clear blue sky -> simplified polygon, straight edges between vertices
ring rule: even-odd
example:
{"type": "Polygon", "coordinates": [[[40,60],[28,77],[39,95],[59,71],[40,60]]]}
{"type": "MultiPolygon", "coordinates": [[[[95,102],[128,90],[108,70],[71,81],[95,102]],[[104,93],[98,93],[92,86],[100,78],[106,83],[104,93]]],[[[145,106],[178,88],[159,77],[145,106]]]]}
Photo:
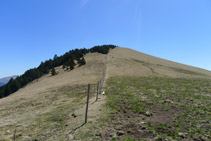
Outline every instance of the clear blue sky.
{"type": "Polygon", "coordinates": [[[211,70],[211,0],[0,0],[0,77],[16,74],[20,75],[26,70],[38,66],[40,62],[53,57],[56,54],[61,55],[71,49],[84,47],[89,48],[95,45],[112,44],[133,49],[162,58],[211,70]]]}

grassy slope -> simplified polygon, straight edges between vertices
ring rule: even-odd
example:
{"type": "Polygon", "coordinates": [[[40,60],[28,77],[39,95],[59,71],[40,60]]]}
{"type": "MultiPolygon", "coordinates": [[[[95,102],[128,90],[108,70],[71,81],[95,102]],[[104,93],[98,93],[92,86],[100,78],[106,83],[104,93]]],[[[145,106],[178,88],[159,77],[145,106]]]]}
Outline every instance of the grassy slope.
{"type": "MultiPolygon", "coordinates": [[[[71,130],[80,125],[84,122],[85,102],[87,101],[84,98],[88,83],[97,84],[97,82],[101,77],[106,55],[95,53],[85,55],[87,63],[86,65],[68,72],[64,71],[60,68],[57,68],[58,75],[52,76],[50,74],[43,77],[31,83],[17,92],[7,97],[0,100],[0,140],[11,140],[15,129],[17,130],[16,136],[17,140],[30,140],[34,139],[41,140],[62,140],[67,139],[68,134],[71,130]],[[74,112],[77,116],[77,118],[73,118],[72,115],[74,112]]],[[[92,86],[92,95],[95,95],[96,85],[92,86]]],[[[92,114],[95,115],[97,112],[92,114]]]]}
{"type": "Polygon", "coordinates": [[[101,119],[98,119],[98,124],[93,124],[89,125],[89,130],[85,133],[79,130],[79,131],[76,135],[76,140],[80,137],[89,137],[93,140],[147,140],[152,139],[163,140],[167,139],[174,140],[188,140],[192,139],[201,140],[210,140],[210,109],[211,77],[211,72],[201,69],[165,60],[123,48],[116,48],[109,53],[108,58],[106,75],[107,81],[106,92],[108,99],[106,109],[107,116],[104,115],[101,119]]]}
{"type": "Polygon", "coordinates": [[[181,79],[165,78],[127,77],[119,78],[113,78],[108,81],[108,89],[109,99],[108,103],[114,112],[116,118],[115,120],[121,122],[120,127],[116,126],[121,129],[120,130],[124,131],[127,137],[138,138],[142,137],[138,135],[145,134],[144,138],[153,138],[156,136],[162,138],[167,138],[167,137],[180,140],[183,138],[199,138],[203,137],[206,138],[206,134],[210,136],[210,127],[211,115],[210,111],[211,107],[211,102],[210,98],[211,90],[211,80],[181,79]],[[122,116],[126,117],[122,120],[120,119],[122,116]],[[137,131],[136,131],[138,126],[141,130],[137,131]],[[139,124],[144,121],[144,124],[139,124]],[[154,131],[152,133],[148,131],[154,131]],[[133,132],[137,132],[135,135],[133,132]]]}
{"type": "MultiPolygon", "coordinates": [[[[186,138],[207,138],[206,135],[211,133],[205,129],[209,129],[209,124],[208,122],[210,114],[209,107],[210,109],[210,80],[204,80],[211,77],[211,73],[208,71],[160,59],[128,49],[121,48],[117,48],[108,53],[106,76],[107,80],[106,92],[108,96],[107,106],[104,106],[106,96],[100,96],[99,102],[95,103],[93,98],[90,107],[90,116],[88,124],[74,133],[73,138],[80,140],[106,140],[111,139],[130,140],[142,138],[155,138],[159,136],[162,138],[173,138],[177,139],[186,138]],[[180,131],[183,135],[179,135],[180,131]],[[185,131],[189,129],[190,127],[190,131],[185,131]]],[[[88,54],[85,58],[87,62],[86,65],[69,72],[64,72],[61,68],[57,68],[59,74],[53,77],[47,75],[32,83],[10,96],[0,100],[0,140],[11,140],[15,127],[17,130],[16,136],[18,140],[30,140],[34,139],[41,140],[67,140],[70,131],[84,121],[84,95],[79,94],[85,89],[83,84],[92,83],[96,83],[102,76],[106,56],[99,54],[88,54]],[[77,118],[72,117],[72,113],[76,113],[77,118]]]]}
{"type": "MultiPolygon", "coordinates": [[[[98,124],[90,125],[90,129],[87,134],[91,136],[91,140],[147,140],[152,139],[163,140],[168,139],[173,140],[188,140],[192,139],[201,140],[209,140],[211,136],[210,128],[211,115],[210,111],[211,107],[211,101],[210,97],[211,91],[211,80],[201,79],[190,79],[172,78],[150,77],[112,77],[107,82],[106,93],[108,98],[107,105],[107,109],[110,109],[107,116],[100,119],[98,124]]],[[[79,132],[80,137],[84,137],[84,134],[79,132]]]]}
{"type": "Polygon", "coordinates": [[[179,78],[177,77],[184,78],[210,78],[211,80],[211,72],[209,71],[194,67],[185,65],[170,61],[162,59],[145,54],[129,49],[125,48],[114,48],[108,55],[107,76],[107,78],[111,77],[120,76],[153,76],[166,77],[179,78]]]}

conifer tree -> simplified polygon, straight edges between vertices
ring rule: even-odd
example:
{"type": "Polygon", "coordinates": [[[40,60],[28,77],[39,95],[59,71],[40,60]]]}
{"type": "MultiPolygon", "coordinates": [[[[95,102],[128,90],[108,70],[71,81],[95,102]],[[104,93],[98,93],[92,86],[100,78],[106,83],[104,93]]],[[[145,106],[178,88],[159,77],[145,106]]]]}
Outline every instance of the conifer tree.
{"type": "Polygon", "coordinates": [[[52,76],[56,75],[56,72],[54,67],[51,71],[52,76]]]}

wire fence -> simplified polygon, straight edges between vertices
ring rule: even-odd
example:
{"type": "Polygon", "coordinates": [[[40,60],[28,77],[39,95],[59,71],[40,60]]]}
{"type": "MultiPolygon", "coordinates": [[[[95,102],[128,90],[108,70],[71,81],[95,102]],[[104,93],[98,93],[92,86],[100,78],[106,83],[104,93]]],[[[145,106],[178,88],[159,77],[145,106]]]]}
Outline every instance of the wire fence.
{"type": "MultiPolygon", "coordinates": [[[[96,97],[94,102],[97,102],[99,98],[99,95],[103,93],[102,91],[103,85],[105,81],[106,71],[106,63],[103,69],[102,77],[101,78],[97,83],[93,84],[83,85],[79,85],[69,86],[63,87],[57,91],[58,93],[58,95],[50,98],[53,101],[57,99],[58,98],[57,96],[61,93],[66,95],[69,98],[73,98],[77,104],[78,105],[82,106],[84,104],[86,105],[84,111],[85,114],[83,114],[84,116],[84,120],[83,124],[73,129],[69,134],[73,134],[76,130],[85,125],[88,121],[88,115],[90,102],[90,98],[96,97]],[[86,103],[84,100],[81,99],[86,99],[86,103]]],[[[15,141],[16,139],[16,129],[15,128],[13,135],[13,139],[11,140],[15,141]]],[[[75,116],[76,118],[76,115],[73,114],[72,116],[74,117],[75,116]]],[[[70,108],[72,109],[71,106],[70,108]]]]}
{"type": "MultiPolygon", "coordinates": [[[[103,71],[102,78],[96,83],[98,84],[88,84],[86,87],[85,92],[87,96],[86,98],[86,102],[85,115],[84,113],[85,117],[84,123],[74,129],[69,133],[72,134],[78,129],[85,125],[88,121],[88,114],[90,101],[90,97],[96,96],[96,98],[95,102],[97,102],[99,98],[99,94],[104,94],[104,91],[102,92],[103,85],[105,81],[106,73],[106,65],[107,67],[106,63],[104,69],[103,67],[103,71]]],[[[83,93],[84,92],[80,93],[83,94],[83,93]]]]}

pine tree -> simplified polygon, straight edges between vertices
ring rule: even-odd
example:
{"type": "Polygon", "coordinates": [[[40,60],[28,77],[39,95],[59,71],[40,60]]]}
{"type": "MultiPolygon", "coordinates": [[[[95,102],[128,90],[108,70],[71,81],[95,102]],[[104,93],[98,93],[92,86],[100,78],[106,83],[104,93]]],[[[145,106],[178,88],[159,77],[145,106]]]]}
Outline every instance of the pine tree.
{"type": "Polygon", "coordinates": [[[52,76],[56,75],[56,72],[54,67],[51,71],[52,76]]]}

